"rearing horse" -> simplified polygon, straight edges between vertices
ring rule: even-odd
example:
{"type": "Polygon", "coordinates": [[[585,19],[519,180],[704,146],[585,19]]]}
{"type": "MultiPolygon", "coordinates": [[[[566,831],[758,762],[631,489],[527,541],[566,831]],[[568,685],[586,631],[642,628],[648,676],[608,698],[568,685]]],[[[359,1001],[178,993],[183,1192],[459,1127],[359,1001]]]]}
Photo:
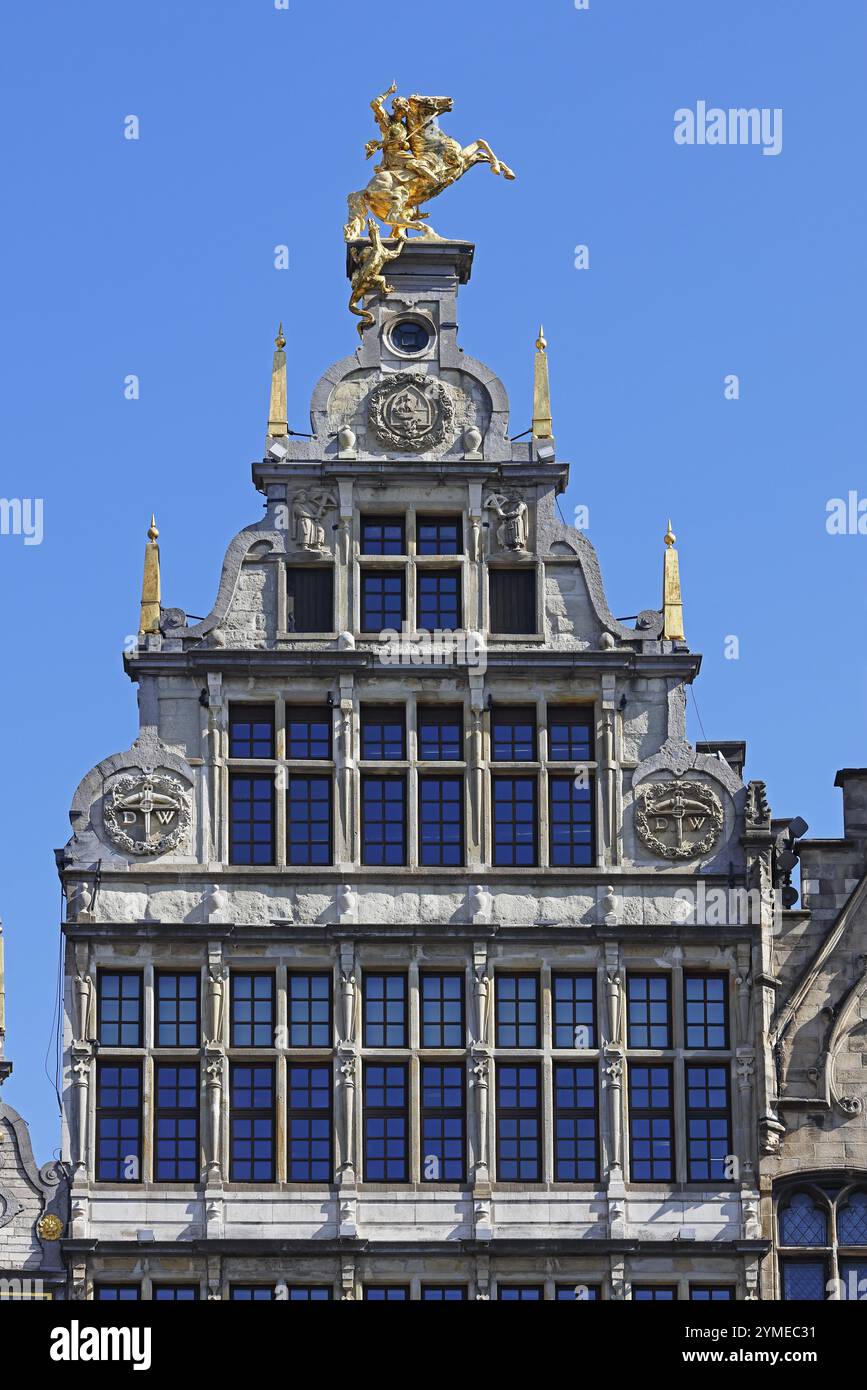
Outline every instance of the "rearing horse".
{"type": "Polygon", "coordinates": [[[494,174],[510,180],[515,178],[514,172],[498,159],[487,142],[480,139],[465,147],[444,133],[438,125],[438,117],[453,109],[453,98],[415,95],[407,99],[395,97],[390,118],[383,107],[384,99],[394,91],[394,87],[371,104],[385,139],[372,143],[367,149],[383,148],[383,159],[366,188],[348,195],[349,219],[345,227],[346,241],[362,237],[367,216],[371,213],[391,228],[391,235],[403,240],[411,229],[435,240],[443,240],[426,222],[428,214],[419,211],[422,204],[437,196],[476,164],[487,163],[494,174]]]}

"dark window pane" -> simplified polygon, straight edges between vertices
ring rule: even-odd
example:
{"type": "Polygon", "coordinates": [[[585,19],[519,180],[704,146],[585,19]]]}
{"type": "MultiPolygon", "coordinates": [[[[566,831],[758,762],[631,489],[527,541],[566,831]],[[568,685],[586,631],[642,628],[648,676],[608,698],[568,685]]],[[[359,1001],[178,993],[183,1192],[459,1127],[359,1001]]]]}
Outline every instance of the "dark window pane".
{"type": "Polygon", "coordinates": [[[534,706],[497,706],[491,713],[491,743],[492,759],[500,761],[534,761],[537,755],[536,732],[536,710],[534,706]]]}
{"type": "Polygon", "coordinates": [[[324,1285],[304,1286],[292,1285],[287,1288],[288,1301],[331,1301],[333,1296],[332,1287],[324,1285]]]}
{"type": "Polygon", "coordinates": [[[260,1285],[231,1285],[230,1290],[230,1301],[272,1301],[274,1297],[274,1286],[260,1285]]]}
{"type": "Polygon", "coordinates": [[[305,1065],[292,1063],[288,1066],[287,1087],[288,1181],[301,1183],[330,1182],[333,1177],[331,1149],[332,1122],[331,1117],[332,1071],[330,1064],[305,1065]]]}
{"type": "Polygon", "coordinates": [[[230,1176],[232,1181],[251,1182],[270,1182],[274,1181],[275,1165],[274,1070],[271,1064],[252,1065],[236,1063],[230,1067],[230,1176]]]}
{"type": "Polygon", "coordinates": [[[554,1175],[556,1181],[569,1182],[595,1182],[598,1176],[598,1131],[596,1077],[596,1068],[567,1064],[555,1064],[554,1071],[554,1175]]]}
{"type": "Polygon", "coordinates": [[[686,1043],[687,1048],[726,1048],[728,1044],[727,1013],[728,1003],[728,977],[724,975],[687,975],[684,980],[684,1000],[686,1043]]]}
{"type": "Polygon", "coordinates": [[[232,703],[229,709],[229,751],[231,757],[246,758],[273,758],[275,754],[274,741],[274,705],[249,705],[232,703]]]}
{"type": "Polygon", "coordinates": [[[199,1287],[195,1285],[158,1285],[153,1288],[153,1300],[158,1301],[199,1301],[199,1287]]]}
{"type": "Polygon", "coordinates": [[[274,864],[274,779],[270,776],[249,777],[233,774],[230,778],[230,862],[234,864],[274,864]]]}
{"type": "Polygon", "coordinates": [[[537,812],[536,779],[531,777],[494,776],[492,780],[493,788],[493,863],[498,866],[534,866],[538,861],[537,838],[537,812]]]}
{"type": "Polygon", "coordinates": [[[579,1281],[574,1284],[557,1284],[555,1288],[555,1297],[557,1301],[598,1301],[600,1297],[600,1286],[587,1284],[579,1281]]]}
{"type": "Polygon", "coordinates": [[[548,760],[576,762],[592,761],[594,757],[594,714],[591,707],[548,706],[548,760]]]}
{"type": "Polygon", "coordinates": [[[782,1209],[780,1215],[780,1243],[785,1246],[825,1246],[828,1242],[828,1222],[827,1211],[808,1192],[798,1192],[791,1197],[782,1209]]]}
{"type": "Polygon", "coordinates": [[[361,521],[361,553],[371,555],[401,555],[406,553],[404,519],[400,517],[363,517],[361,521]]]}
{"type": "Polygon", "coordinates": [[[595,1007],[595,977],[589,974],[555,973],[552,977],[553,1015],[553,1044],[555,1048],[592,1048],[596,1046],[595,1007]]]}
{"type": "Polygon", "coordinates": [[[120,1285],[98,1284],[95,1288],[95,1297],[97,1301],[140,1301],[140,1288],[135,1285],[120,1285]]]}
{"type": "Polygon", "coordinates": [[[404,865],[406,860],[405,780],[401,777],[384,777],[362,776],[362,859],[365,864],[380,865],[404,865]]]}
{"type": "Polygon", "coordinates": [[[384,1064],[365,1062],[363,1075],[364,1178],[372,1182],[406,1182],[408,1178],[408,1130],[409,1126],[407,1069],[405,1063],[384,1064]]]}
{"type": "Polygon", "coordinates": [[[838,1208],[837,1217],[838,1240],[841,1245],[867,1245],[867,1192],[860,1191],[852,1194],[843,1206],[838,1208]]]}
{"type": "Polygon", "coordinates": [[[841,1299],[849,1301],[864,1301],[867,1297],[867,1259],[841,1261],[839,1266],[840,1292],[841,1299]]]}
{"type": "Polygon", "coordinates": [[[293,973],[288,978],[288,1010],[289,1046],[293,1048],[322,1047],[332,1047],[331,994],[332,976],[322,973],[293,973]]]}
{"type": "Polygon", "coordinates": [[[404,1286],[365,1286],[364,1291],[364,1300],[369,1301],[409,1301],[409,1288],[404,1286]]]}
{"type": "Polygon", "coordinates": [[[463,1182],[465,1178],[465,1116],[463,1068],[460,1064],[426,1064],[421,1065],[421,1175],[424,1182],[463,1182]]]}
{"type": "Polygon", "coordinates": [[[549,859],[552,867],[586,867],[595,863],[593,816],[594,784],[593,778],[583,774],[574,777],[550,776],[549,781],[549,805],[550,827],[549,859]]]}
{"type": "Polygon", "coordinates": [[[424,1285],[421,1290],[422,1301],[467,1301],[467,1290],[465,1286],[456,1285],[450,1286],[442,1286],[424,1285]]]}
{"type": "Polygon", "coordinates": [[[417,553],[421,555],[454,555],[462,552],[462,522],[460,517],[441,518],[427,517],[418,517],[417,522],[417,553]]]}
{"type": "Polygon", "coordinates": [[[539,1046],[539,979],[534,975],[496,973],[496,1046],[505,1048],[527,1047],[534,1048],[539,1046]]]}
{"type": "Polygon", "coordinates": [[[638,975],[630,973],[627,978],[627,1010],[628,1044],[630,1048],[666,1048],[671,1046],[670,1005],[669,977],[664,975],[638,975]]]}
{"type": "Polygon", "coordinates": [[[273,1047],[275,1042],[275,983],[273,975],[244,973],[233,971],[231,975],[231,1045],[241,1047],[273,1047]]]}
{"type": "Polygon", "coordinates": [[[361,577],[361,628],[363,632],[378,633],[386,630],[400,632],[405,616],[405,582],[403,572],[387,571],[382,572],[365,569],[361,577]]]}
{"type": "Polygon", "coordinates": [[[289,632],[306,633],[331,633],[334,627],[333,569],[300,567],[287,569],[287,628],[289,632]]]}
{"type": "Polygon", "coordinates": [[[287,785],[287,865],[329,865],[332,861],[332,779],[330,775],[303,777],[290,775],[287,785]]]}
{"type": "Polygon", "coordinates": [[[198,1130],[199,1100],[198,1065],[158,1064],[155,1068],[155,1089],[156,1095],[154,1145],[154,1180],[171,1183],[182,1182],[193,1183],[199,1179],[199,1145],[198,1130]]]}
{"type": "Polygon", "coordinates": [[[630,1173],[633,1182],[670,1182],[674,1178],[672,1093],[670,1068],[666,1066],[643,1066],[632,1063],[628,1068],[630,1117],[630,1173]]]}
{"type": "Polygon", "coordinates": [[[98,1038],[101,1045],[109,1047],[138,1047],[142,1045],[142,979],[140,973],[124,972],[108,972],[101,969],[98,973],[98,1038]]]}
{"type": "Polygon", "coordinates": [[[489,567],[488,574],[490,605],[490,631],[494,634],[531,634],[536,632],[536,572],[531,568],[512,570],[489,567]]]}
{"type": "Polygon", "coordinates": [[[157,1047],[198,1047],[200,1043],[199,1012],[199,974],[185,973],[172,974],[160,973],[156,976],[156,1002],[155,1037],[157,1047]]]}
{"type": "Polygon", "coordinates": [[[96,1177],[98,1181],[121,1182],[141,1182],[142,1097],[140,1064],[117,1064],[102,1062],[97,1064],[96,1177]]]}
{"type": "Polygon", "coordinates": [[[500,1181],[536,1183],[542,1180],[541,1154],[541,1101],[538,1065],[532,1064],[523,1065],[499,1062],[496,1068],[497,1090],[497,1176],[500,1181]]]}
{"type": "Polygon", "coordinates": [[[783,1301],[824,1301],[827,1296],[828,1273],[824,1261],[786,1261],[781,1262],[783,1293],[783,1301]]]}
{"type": "Polygon", "coordinates": [[[332,755],[332,715],[329,707],[286,706],[286,755],[288,760],[321,759],[330,759],[332,755]]]}
{"type": "Polygon", "coordinates": [[[441,571],[419,570],[417,576],[417,629],[428,632],[457,630],[462,627],[461,596],[461,580],[459,571],[441,571]]]}
{"type": "Polygon", "coordinates": [[[407,1045],[407,980],[404,974],[378,974],[365,971],[363,978],[364,1022],[364,1045],[368,1047],[402,1047],[407,1045]]]}
{"type": "Polygon", "coordinates": [[[728,1072],[726,1067],[686,1066],[686,1099],[688,1178],[692,1181],[726,1182],[732,1180],[727,1161],[731,1153],[731,1143],[729,1109],[728,1072]]]}
{"type": "Polygon", "coordinates": [[[421,1009],[421,1043],[423,1047],[446,1047],[461,1048],[465,1046],[465,1031],[463,1001],[464,979],[460,974],[437,974],[424,972],[420,977],[421,1009]]]}
{"type": "Polygon", "coordinates": [[[499,1301],[543,1301],[543,1286],[498,1285],[497,1296],[499,1301]]]}
{"type": "Polygon", "coordinates": [[[691,1285],[689,1292],[690,1301],[734,1301],[734,1288],[727,1286],[703,1286],[691,1285]]]}
{"type": "Polygon", "coordinates": [[[428,776],[419,776],[418,787],[418,841],[419,863],[425,866],[461,866],[464,861],[464,797],[463,778],[459,776],[428,776]]]}
{"type": "Polygon", "coordinates": [[[420,760],[441,761],[462,761],[464,756],[463,741],[463,710],[459,707],[443,707],[419,706],[417,713],[418,756],[420,760]]]}
{"type": "Polygon", "coordinates": [[[676,1289],[671,1286],[633,1286],[632,1295],[634,1301],[676,1301],[676,1289]]]}
{"type": "Polygon", "coordinates": [[[400,761],[406,758],[405,708],[401,706],[383,706],[363,705],[361,709],[361,758],[380,761],[400,761]]]}

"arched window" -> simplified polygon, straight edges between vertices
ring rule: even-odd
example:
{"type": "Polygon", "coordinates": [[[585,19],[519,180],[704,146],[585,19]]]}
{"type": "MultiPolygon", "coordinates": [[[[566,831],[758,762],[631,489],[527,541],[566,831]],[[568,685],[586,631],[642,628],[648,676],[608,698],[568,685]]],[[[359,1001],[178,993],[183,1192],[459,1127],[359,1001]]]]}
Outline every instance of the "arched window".
{"type": "Polygon", "coordinates": [[[810,1193],[802,1191],[795,1193],[781,1210],[780,1217],[780,1243],[784,1246],[825,1246],[828,1242],[827,1228],[828,1222],[826,1209],[818,1203],[810,1193]]]}
{"type": "Polygon", "coordinates": [[[781,1294],[784,1300],[867,1299],[867,1186],[831,1184],[819,1177],[813,1186],[785,1190],[778,1202],[778,1229],[781,1294]]]}

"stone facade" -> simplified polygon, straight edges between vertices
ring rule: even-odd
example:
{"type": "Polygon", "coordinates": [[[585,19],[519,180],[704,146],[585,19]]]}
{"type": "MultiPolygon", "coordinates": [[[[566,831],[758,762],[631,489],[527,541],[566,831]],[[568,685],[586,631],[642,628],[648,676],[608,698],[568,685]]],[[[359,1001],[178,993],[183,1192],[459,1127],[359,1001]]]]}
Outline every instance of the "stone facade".
{"type": "MultiPolygon", "coordinates": [[[[39,1169],[34,1160],[27,1123],[16,1110],[0,1098],[0,1301],[28,1301],[63,1296],[67,1280],[59,1242],[67,1221],[66,1176],[61,1164],[51,1161],[39,1169]]],[[[5,1054],[5,1008],[3,928],[0,922],[0,1087],[12,1072],[12,1062],[5,1054]]]]}
{"type": "MultiPolygon", "coordinates": [[[[388,269],[394,286],[356,352],[330,367],[313,391],[310,439],[270,437],[252,475],[267,512],[230,543],[213,612],[192,625],[174,608],[126,660],[139,692],[139,737],[86,774],[72,801],[72,838],[56,857],[67,900],[64,1149],[72,1177],[70,1234],[64,1244],[77,1297],[131,1285],[145,1298],[164,1288],[215,1299],[260,1291],[350,1299],[460,1288],[462,1297],[635,1297],[781,1297],[777,1201],[809,1173],[848,1192],[867,1176],[863,1112],[866,772],[844,772],[845,839],[810,843],[797,821],[772,819],[762,782],[743,780],[744,745],[688,743],[685,699],[701,658],[663,635],[663,614],[649,607],[629,627],[611,615],[593,545],[557,515],[568,474],[551,439],[509,439],[509,403],[501,381],[457,346],[457,292],[472,270],[472,245],[414,241],[388,269]],[[789,882],[800,855],[804,907],[789,882]],[[455,990],[455,1019],[446,1031],[445,990],[455,990]]],[[[837,1246],[810,1258],[835,1274],[837,1246]]]]}

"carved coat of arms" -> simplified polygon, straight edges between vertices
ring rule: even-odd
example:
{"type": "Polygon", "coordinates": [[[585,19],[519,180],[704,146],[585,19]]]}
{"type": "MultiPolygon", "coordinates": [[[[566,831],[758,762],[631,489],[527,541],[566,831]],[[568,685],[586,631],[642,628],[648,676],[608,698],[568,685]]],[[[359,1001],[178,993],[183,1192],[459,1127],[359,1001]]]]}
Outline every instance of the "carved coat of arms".
{"type": "Polygon", "coordinates": [[[639,789],[636,798],[635,825],[638,836],[648,849],[659,857],[669,859],[688,859],[701,856],[709,852],[719,839],[724,823],[722,804],[714,791],[705,783],[675,779],[650,784],[639,789]]]}
{"type": "Polygon", "coordinates": [[[399,373],[391,376],[377,387],[370,396],[368,411],[368,423],[375,436],[384,446],[401,450],[425,451],[442,443],[451,429],[454,415],[454,405],[443,383],[434,378],[411,373],[399,373]]]}
{"type": "Polygon", "coordinates": [[[141,773],[120,778],[113,786],[104,811],[104,822],[107,833],[114,843],[127,852],[144,855],[163,854],[175,848],[190,825],[189,797],[182,782],[173,776],[144,769],[141,773]]]}

